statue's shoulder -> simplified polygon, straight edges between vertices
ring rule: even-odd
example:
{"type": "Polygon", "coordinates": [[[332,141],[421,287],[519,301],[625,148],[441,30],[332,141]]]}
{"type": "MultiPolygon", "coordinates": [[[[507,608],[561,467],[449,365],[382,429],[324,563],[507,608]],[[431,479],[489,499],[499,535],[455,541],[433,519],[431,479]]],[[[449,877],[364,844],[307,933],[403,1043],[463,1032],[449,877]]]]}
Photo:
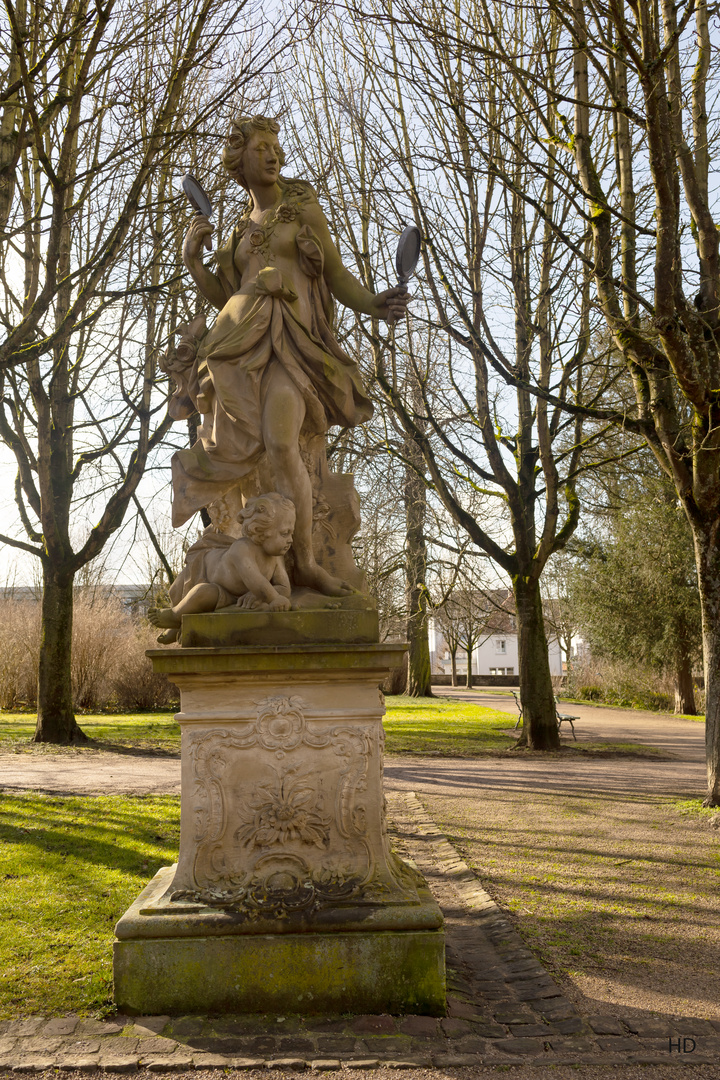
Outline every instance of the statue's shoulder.
{"type": "Polygon", "coordinates": [[[318,197],[316,192],[312,185],[307,181],[295,178],[287,178],[281,177],[279,182],[283,190],[283,195],[284,201],[293,202],[300,204],[305,203],[318,202],[318,197]]]}

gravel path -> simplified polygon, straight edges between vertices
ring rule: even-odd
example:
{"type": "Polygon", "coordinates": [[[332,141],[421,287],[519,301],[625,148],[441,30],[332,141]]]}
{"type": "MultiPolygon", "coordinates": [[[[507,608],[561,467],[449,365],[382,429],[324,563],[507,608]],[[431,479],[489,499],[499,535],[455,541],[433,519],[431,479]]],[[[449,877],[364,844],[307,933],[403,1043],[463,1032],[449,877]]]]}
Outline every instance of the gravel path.
{"type": "MultiPolygon", "coordinates": [[[[578,744],[599,740],[636,742],[655,747],[676,759],[668,761],[588,757],[542,761],[504,758],[448,759],[429,757],[387,757],[385,773],[389,790],[412,790],[429,795],[440,792],[478,798],[487,790],[570,793],[578,790],[621,794],[626,792],[695,798],[705,790],[704,724],[656,714],[589,705],[560,707],[580,717],[576,725],[578,744]]],[[[99,793],[160,794],[180,792],[180,757],[152,756],[145,754],[117,754],[90,749],[60,754],[0,754],[0,788],[7,790],[39,790],[55,793],[99,793]]],[[[442,693],[497,709],[507,708],[513,718],[517,715],[512,698],[489,691],[448,691],[442,693]]]]}

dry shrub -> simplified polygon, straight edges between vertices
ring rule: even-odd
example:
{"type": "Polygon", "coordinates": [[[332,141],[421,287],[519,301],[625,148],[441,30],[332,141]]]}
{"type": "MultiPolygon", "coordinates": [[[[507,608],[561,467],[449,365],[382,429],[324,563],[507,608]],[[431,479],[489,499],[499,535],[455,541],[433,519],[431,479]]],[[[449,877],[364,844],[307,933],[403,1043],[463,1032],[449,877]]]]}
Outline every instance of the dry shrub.
{"type": "Polygon", "coordinates": [[[674,687],[671,677],[636,663],[599,659],[592,659],[574,663],[567,679],[566,694],[581,700],[596,701],[619,706],[655,711],[674,712],[674,687]]]}
{"type": "MultiPolygon", "coordinates": [[[[172,707],[178,699],[177,689],[163,676],[155,674],[144,650],[156,646],[157,631],[130,614],[119,599],[106,591],[97,588],[77,591],[74,600],[72,662],[71,671],[74,707],[85,712],[104,709],[137,710],[165,709],[172,707]]],[[[37,698],[36,683],[41,634],[41,609],[39,601],[0,598],[0,709],[34,708],[37,698]]]]}
{"type": "Polygon", "coordinates": [[[179,700],[179,691],[164,675],[157,674],[153,671],[151,663],[145,655],[145,649],[157,648],[157,629],[141,622],[135,625],[132,633],[123,637],[122,654],[113,679],[113,688],[116,705],[122,711],[166,709],[176,706],[179,700]]]}
{"type": "Polygon", "coordinates": [[[40,603],[4,597],[0,599],[0,708],[8,710],[34,706],[36,700],[37,669],[40,641],[40,603]]]}

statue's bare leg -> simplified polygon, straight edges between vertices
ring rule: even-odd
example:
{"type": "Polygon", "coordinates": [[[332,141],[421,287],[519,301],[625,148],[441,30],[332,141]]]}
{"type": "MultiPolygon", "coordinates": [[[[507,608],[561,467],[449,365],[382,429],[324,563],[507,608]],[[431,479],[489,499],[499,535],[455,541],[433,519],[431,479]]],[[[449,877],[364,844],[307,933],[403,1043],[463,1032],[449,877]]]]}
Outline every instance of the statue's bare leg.
{"type": "Polygon", "coordinates": [[[262,432],[265,449],[275,476],[277,491],[292,501],[296,510],[296,521],[293,538],[293,548],[295,559],[295,583],[314,589],[326,595],[337,596],[347,595],[354,591],[350,584],[330,574],[316,563],[312,546],[312,518],[313,498],[311,481],[300,453],[299,437],[305,415],[305,405],[301,393],[277,360],[271,360],[272,370],[268,372],[268,383],[262,417],[262,432]]]}
{"type": "Polygon", "coordinates": [[[201,612],[214,611],[219,597],[218,587],[210,583],[200,583],[195,586],[173,607],[163,608],[150,608],[148,612],[148,619],[155,627],[173,629],[180,628],[182,615],[201,612]]]}

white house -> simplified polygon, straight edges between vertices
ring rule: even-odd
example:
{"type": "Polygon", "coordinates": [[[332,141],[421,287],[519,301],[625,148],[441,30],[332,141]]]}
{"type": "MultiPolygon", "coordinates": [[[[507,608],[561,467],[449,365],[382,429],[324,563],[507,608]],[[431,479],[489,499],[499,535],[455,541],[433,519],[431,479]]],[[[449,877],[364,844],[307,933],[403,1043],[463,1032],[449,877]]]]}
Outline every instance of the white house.
{"type": "MultiPolygon", "coordinates": [[[[512,593],[508,590],[498,590],[493,593],[486,612],[482,617],[479,640],[473,651],[472,675],[495,675],[514,676],[518,674],[518,640],[512,593]]],[[[429,626],[429,641],[431,669],[434,674],[452,674],[452,663],[451,652],[439,626],[435,620],[431,620],[429,626]]],[[[564,667],[560,646],[556,638],[549,636],[548,649],[551,675],[563,675],[564,667]]],[[[458,648],[456,656],[456,674],[465,676],[467,672],[467,657],[464,649],[458,648]]]]}

